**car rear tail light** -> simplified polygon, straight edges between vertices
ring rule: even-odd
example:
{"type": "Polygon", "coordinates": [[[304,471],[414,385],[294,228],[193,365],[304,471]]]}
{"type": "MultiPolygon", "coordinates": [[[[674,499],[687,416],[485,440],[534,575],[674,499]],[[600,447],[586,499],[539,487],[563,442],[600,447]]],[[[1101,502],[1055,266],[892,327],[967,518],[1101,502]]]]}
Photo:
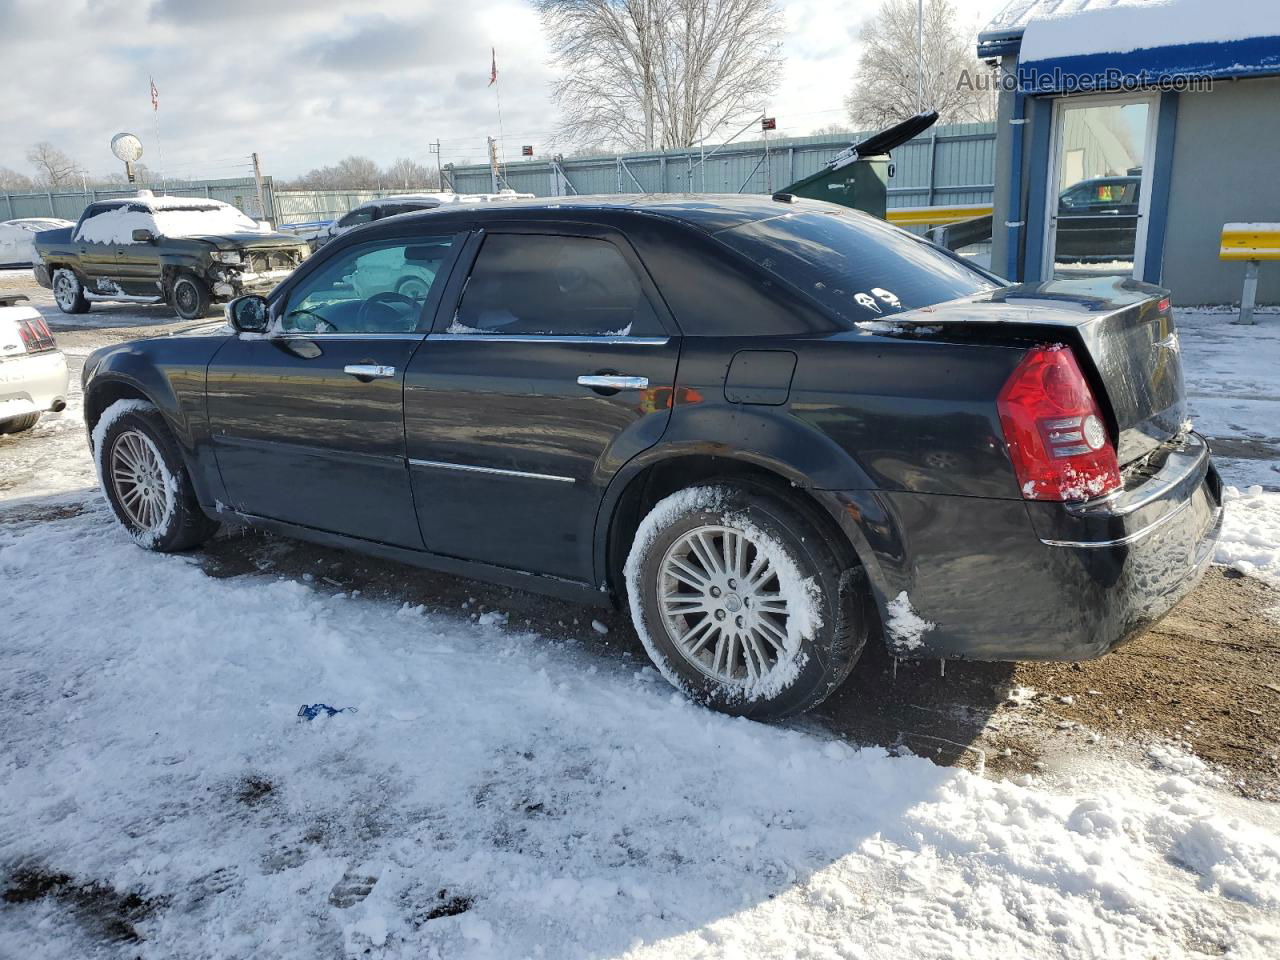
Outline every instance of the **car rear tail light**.
{"type": "Polygon", "coordinates": [[[1024,499],[1033,500],[1068,501],[1086,500],[1119,489],[1122,484],[1116,452],[1106,430],[1096,400],[1071,351],[1060,344],[1030,350],[1001,389],[997,403],[1007,446],[1024,499]]]}
{"type": "Polygon", "coordinates": [[[20,336],[27,353],[45,352],[56,348],[56,341],[42,317],[20,320],[18,324],[20,336]]]}

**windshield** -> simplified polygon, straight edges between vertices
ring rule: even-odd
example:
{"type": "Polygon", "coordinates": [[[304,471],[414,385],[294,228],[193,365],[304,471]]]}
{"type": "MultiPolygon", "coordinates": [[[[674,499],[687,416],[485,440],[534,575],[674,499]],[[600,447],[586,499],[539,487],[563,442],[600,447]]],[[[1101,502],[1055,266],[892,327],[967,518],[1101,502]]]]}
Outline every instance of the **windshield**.
{"type": "Polygon", "coordinates": [[[225,204],[214,207],[193,205],[178,207],[167,207],[155,210],[153,214],[159,235],[169,237],[212,235],[223,235],[232,233],[259,232],[260,228],[256,222],[234,207],[225,204]]]}
{"type": "Polygon", "coordinates": [[[719,231],[715,237],[851,322],[867,321],[998,288],[998,281],[955,256],[871,216],[844,209],[820,210],[807,209],[719,231]]]}

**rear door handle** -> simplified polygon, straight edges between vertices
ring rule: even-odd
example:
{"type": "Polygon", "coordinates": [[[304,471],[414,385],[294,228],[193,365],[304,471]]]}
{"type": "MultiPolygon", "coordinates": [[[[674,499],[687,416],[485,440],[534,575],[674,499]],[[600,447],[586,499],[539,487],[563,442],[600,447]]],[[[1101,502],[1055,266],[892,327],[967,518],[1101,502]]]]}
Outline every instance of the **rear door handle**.
{"type": "Polygon", "coordinates": [[[577,378],[578,385],[604,390],[642,390],[648,388],[649,382],[647,378],[641,377],[614,375],[584,375],[577,378]]]}
{"type": "Polygon", "coordinates": [[[396,374],[396,367],[371,364],[352,364],[344,366],[344,373],[351,375],[363,381],[369,381],[380,378],[393,378],[396,374]]]}

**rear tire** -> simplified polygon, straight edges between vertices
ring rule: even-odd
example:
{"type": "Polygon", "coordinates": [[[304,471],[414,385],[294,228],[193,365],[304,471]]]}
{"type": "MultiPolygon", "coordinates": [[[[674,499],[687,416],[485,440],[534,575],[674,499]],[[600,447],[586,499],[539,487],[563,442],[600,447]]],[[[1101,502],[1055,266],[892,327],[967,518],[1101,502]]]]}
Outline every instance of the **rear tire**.
{"type": "Polygon", "coordinates": [[[117,401],[131,405],[124,413],[113,414],[111,406],[103,414],[103,418],[114,417],[101,435],[101,449],[94,450],[104,491],[116,517],[139,545],[157,552],[175,552],[190,549],[210,539],[218,530],[219,524],[207,516],[200,507],[179,450],[161,414],[153,407],[134,401],[117,401]]]}
{"type": "Polygon", "coordinates": [[[639,526],[625,567],[633,622],[653,661],[668,681],[694,700],[719,711],[760,720],[776,719],[809,710],[830,695],[847,677],[865,645],[869,619],[869,594],[860,568],[845,565],[825,534],[806,513],[766,489],[719,484],[682,490],[658,503],[639,526]]]}
{"type": "Polygon", "coordinates": [[[13,434],[28,431],[36,425],[42,415],[39,411],[31,414],[0,420],[0,434],[13,434]]]}
{"type": "Polygon", "coordinates": [[[181,274],[174,280],[170,296],[171,304],[176,314],[184,320],[195,320],[203,318],[210,312],[211,294],[208,287],[198,278],[189,274],[181,274]]]}
{"type": "Polygon", "coordinates": [[[66,267],[61,267],[54,270],[51,282],[56,304],[63,313],[70,314],[83,314],[89,310],[90,305],[84,293],[83,283],[74,270],[66,267]]]}

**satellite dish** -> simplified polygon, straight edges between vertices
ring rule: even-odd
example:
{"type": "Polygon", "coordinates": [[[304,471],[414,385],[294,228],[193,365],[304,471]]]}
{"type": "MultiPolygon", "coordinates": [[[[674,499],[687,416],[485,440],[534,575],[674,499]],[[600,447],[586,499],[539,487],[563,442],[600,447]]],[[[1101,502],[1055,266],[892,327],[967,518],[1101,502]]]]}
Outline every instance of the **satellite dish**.
{"type": "Polygon", "coordinates": [[[142,142],[134,134],[122,132],[115,135],[110,142],[110,147],[114,155],[120,160],[126,163],[136,162],[143,154],[142,142]]]}

